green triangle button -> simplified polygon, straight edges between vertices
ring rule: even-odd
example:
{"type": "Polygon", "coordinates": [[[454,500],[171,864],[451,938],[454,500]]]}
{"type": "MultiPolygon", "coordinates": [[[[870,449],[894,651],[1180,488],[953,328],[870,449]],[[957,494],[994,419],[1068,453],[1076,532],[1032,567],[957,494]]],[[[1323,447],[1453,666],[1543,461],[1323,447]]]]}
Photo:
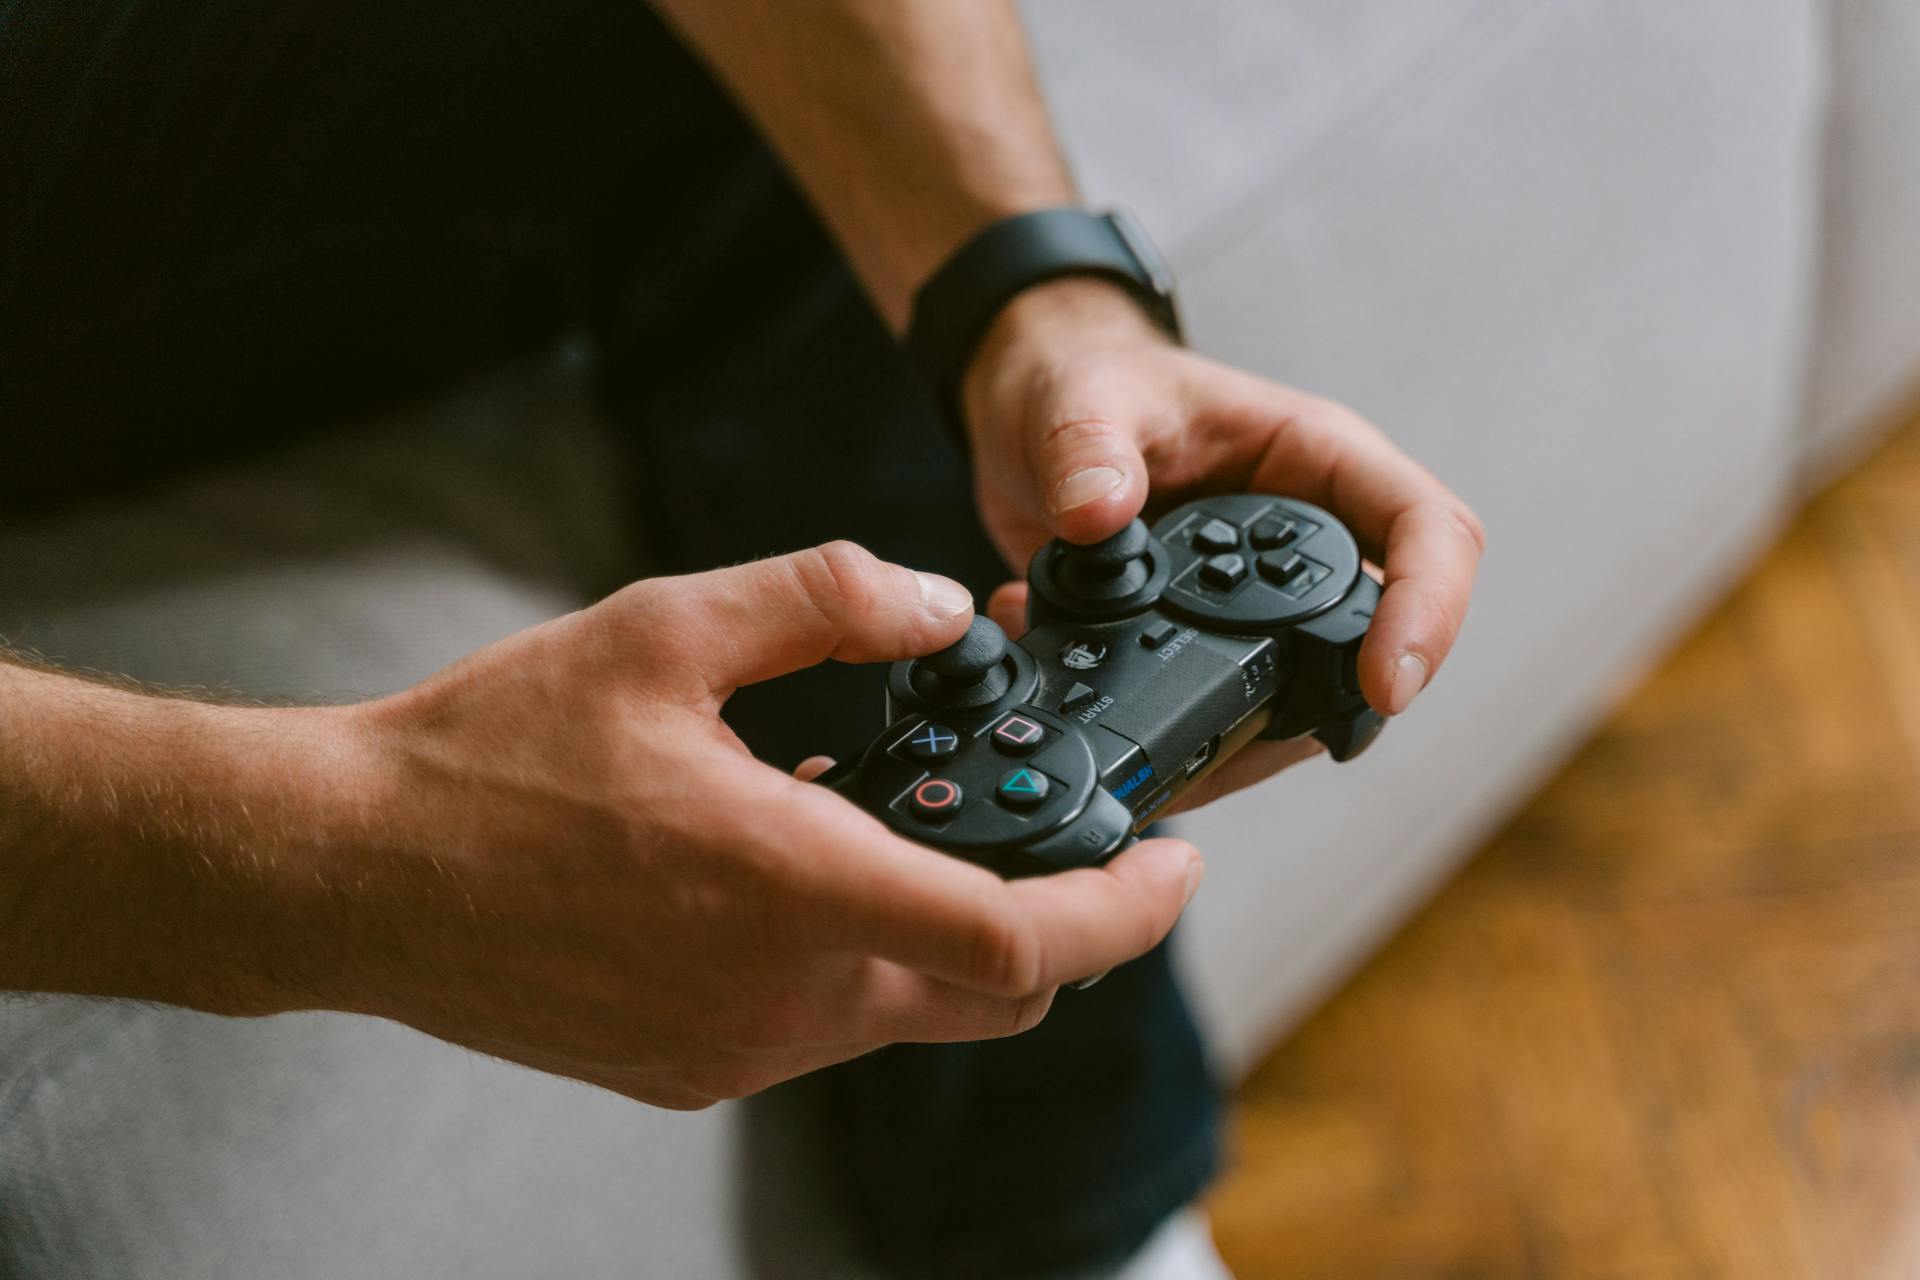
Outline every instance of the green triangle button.
{"type": "Polygon", "coordinates": [[[1028,768],[1020,767],[1007,772],[1000,777],[996,789],[1000,800],[1007,807],[1019,810],[1034,809],[1043,803],[1051,789],[1050,779],[1044,774],[1035,772],[1028,768]]]}

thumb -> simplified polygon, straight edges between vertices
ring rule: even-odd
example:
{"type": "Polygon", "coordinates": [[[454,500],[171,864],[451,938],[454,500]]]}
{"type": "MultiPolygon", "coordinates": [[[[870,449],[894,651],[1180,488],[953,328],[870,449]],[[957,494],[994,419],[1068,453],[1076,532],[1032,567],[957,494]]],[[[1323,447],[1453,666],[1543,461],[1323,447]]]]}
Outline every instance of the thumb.
{"type": "Polygon", "coordinates": [[[931,653],[963,635],[973,614],[971,594],[954,580],[882,561],[854,543],[839,541],[802,551],[716,571],[668,580],[676,630],[687,633],[695,663],[720,693],[834,659],[853,663],[883,661],[931,653]]]}
{"type": "Polygon", "coordinates": [[[1030,460],[1046,510],[1047,522],[1054,534],[1073,543],[1092,543],[1116,533],[1143,510],[1148,492],[1148,471],[1134,438],[1112,420],[1098,416],[1066,419],[1046,426],[1034,440],[1030,460]]]}

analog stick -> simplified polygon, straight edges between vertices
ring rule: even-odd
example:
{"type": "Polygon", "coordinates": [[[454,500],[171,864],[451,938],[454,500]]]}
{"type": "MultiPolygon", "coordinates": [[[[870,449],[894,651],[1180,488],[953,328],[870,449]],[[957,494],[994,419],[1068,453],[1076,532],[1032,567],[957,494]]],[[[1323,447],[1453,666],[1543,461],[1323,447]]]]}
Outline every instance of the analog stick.
{"type": "Polygon", "coordinates": [[[981,706],[1000,698],[1012,681],[1007,665],[1008,640],[1003,630],[984,615],[975,615],[966,633],[950,646],[914,661],[909,678],[915,691],[932,704],[957,708],[981,706]]]}
{"type": "Polygon", "coordinates": [[[1149,558],[1151,539],[1145,523],[1136,518],[1114,535],[1086,547],[1063,543],[1059,552],[1060,583],[1077,598],[1094,601],[1116,600],[1141,590],[1153,572],[1149,558]]]}

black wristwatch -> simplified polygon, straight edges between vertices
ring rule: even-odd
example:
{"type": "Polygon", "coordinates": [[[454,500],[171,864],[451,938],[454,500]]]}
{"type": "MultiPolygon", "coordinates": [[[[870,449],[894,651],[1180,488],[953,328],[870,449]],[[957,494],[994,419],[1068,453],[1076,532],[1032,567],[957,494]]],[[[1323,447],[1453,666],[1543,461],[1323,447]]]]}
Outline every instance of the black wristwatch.
{"type": "Polygon", "coordinates": [[[1182,339],[1171,274],[1139,223],[1125,210],[1095,213],[1075,208],[1056,208],[1009,217],[987,227],[956,251],[916,292],[905,339],[910,356],[936,394],[946,423],[964,449],[966,434],[960,395],[960,382],[975,351],[995,317],[1017,293],[1042,282],[1066,276],[1091,276],[1111,280],[1131,291],[1152,319],[1176,341],[1182,339]]]}

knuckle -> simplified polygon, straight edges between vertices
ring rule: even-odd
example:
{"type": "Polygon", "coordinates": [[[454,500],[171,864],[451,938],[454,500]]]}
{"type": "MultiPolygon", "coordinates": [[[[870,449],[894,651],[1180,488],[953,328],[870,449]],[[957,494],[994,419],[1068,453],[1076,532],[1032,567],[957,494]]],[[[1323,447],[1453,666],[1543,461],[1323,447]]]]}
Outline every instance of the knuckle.
{"type": "Polygon", "coordinates": [[[1104,418],[1092,416],[1067,417],[1050,425],[1036,441],[1036,448],[1043,457],[1058,459],[1107,449],[1118,435],[1116,427],[1104,418]]]}
{"type": "Polygon", "coordinates": [[[1165,899],[1144,908],[1136,917],[1127,945],[1134,955],[1141,955],[1152,949],[1170,931],[1178,917],[1179,907],[1176,901],[1165,899]]]}
{"type": "Polygon", "coordinates": [[[1010,996],[1027,996],[1038,990],[1043,970],[1043,958],[1037,934],[1027,923],[1017,917],[995,914],[981,924],[975,936],[975,969],[986,989],[1010,996]]]}
{"type": "Polygon", "coordinates": [[[710,631],[710,622],[699,595],[675,578],[633,582],[589,611],[594,621],[589,635],[600,658],[625,677],[623,687],[664,680],[675,681],[698,669],[698,655],[708,652],[712,646],[702,638],[710,631]],[[648,655],[644,671],[634,668],[634,654],[648,655]]]}
{"type": "Polygon", "coordinates": [[[1050,1009],[1054,993],[1049,991],[1032,995],[1019,1000],[1009,1007],[1004,1027],[999,1034],[1003,1037],[1020,1035],[1035,1028],[1043,1021],[1050,1009]]]}
{"type": "Polygon", "coordinates": [[[814,608],[826,617],[834,619],[864,617],[877,607],[881,591],[882,564],[871,552],[851,541],[836,540],[798,554],[794,561],[802,586],[814,608]]]}
{"type": "Polygon", "coordinates": [[[1485,549],[1485,532],[1481,520],[1463,501],[1448,493],[1420,503],[1414,510],[1419,517],[1431,521],[1472,545],[1477,555],[1485,549]]]}
{"type": "Polygon", "coordinates": [[[673,633],[685,633],[695,630],[699,621],[699,604],[687,590],[671,579],[659,580],[644,580],[631,584],[609,598],[601,607],[608,611],[609,621],[619,635],[629,638],[644,636],[660,629],[673,633]]]}
{"type": "Polygon", "coordinates": [[[1376,430],[1371,422],[1363,415],[1343,402],[1322,397],[1311,397],[1307,407],[1307,413],[1325,428],[1342,435],[1362,435],[1371,434],[1376,430]]]}
{"type": "Polygon", "coordinates": [[[1475,512],[1462,501],[1455,499],[1447,506],[1451,518],[1474,547],[1477,554],[1484,554],[1487,540],[1484,524],[1475,512]]]}

